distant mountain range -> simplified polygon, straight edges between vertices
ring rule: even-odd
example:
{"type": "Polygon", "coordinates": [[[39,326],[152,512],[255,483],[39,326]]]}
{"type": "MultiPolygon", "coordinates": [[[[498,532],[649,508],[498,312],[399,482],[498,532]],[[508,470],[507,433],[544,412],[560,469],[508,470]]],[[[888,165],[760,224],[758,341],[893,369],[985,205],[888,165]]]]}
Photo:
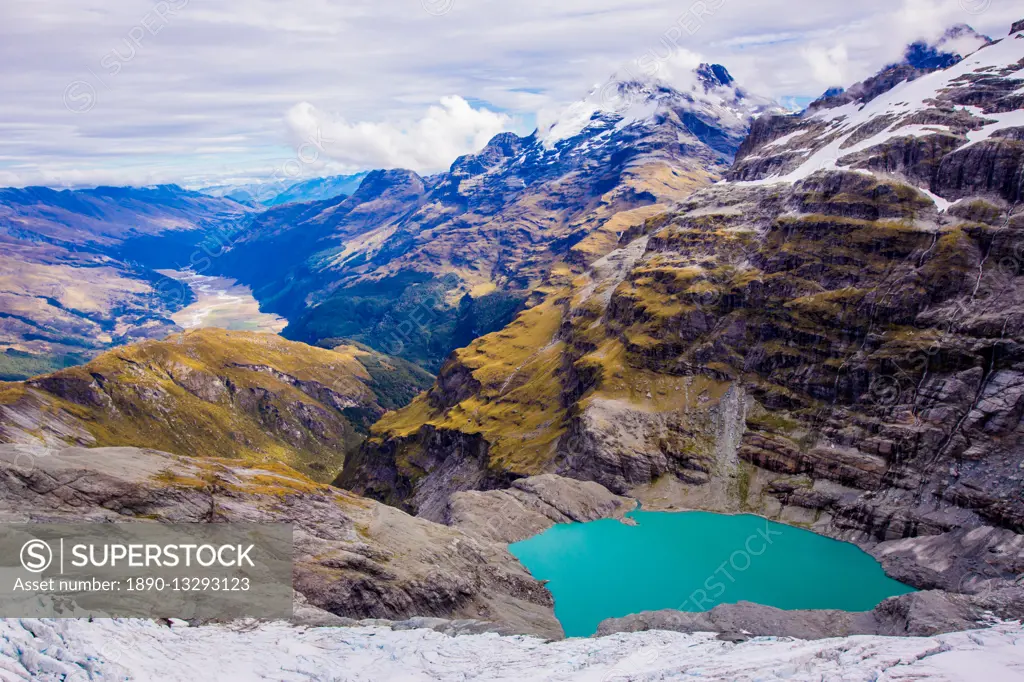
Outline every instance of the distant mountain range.
{"type": "Polygon", "coordinates": [[[199,192],[212,196],[228,198],[248,205],[270,207],[288,203],[296,203],[326,200],[353,193],[358,187],[367,172],[355,173],[357,174],[315,178],[294,182],[279,181],[238,185],[219,185],[200,189],[199,192]]]}

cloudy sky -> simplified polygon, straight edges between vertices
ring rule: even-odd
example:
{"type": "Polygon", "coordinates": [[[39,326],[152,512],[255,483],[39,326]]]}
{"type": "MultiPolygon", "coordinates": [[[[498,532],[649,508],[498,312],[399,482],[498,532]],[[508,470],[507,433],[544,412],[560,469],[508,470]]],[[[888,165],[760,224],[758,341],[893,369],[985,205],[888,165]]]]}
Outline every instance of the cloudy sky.
{"type": "Polygon", "coordinates": [[[401,166],[428,173],[445,168],[457,155],[474,150],[501,129],[527,133],[618,70],[664,58],[668,49],[684,49],[725,65],[749,89],[778,98],[812,98],[831,84],[856,82],[899,56],[906,43],[939,35],[945,27],[962,21],[997,38],[1024,14],[1015,0],[537,0],[93,0],[3,0],[0,4],[0,186],[181,183],[192,186],[401,166]]]}

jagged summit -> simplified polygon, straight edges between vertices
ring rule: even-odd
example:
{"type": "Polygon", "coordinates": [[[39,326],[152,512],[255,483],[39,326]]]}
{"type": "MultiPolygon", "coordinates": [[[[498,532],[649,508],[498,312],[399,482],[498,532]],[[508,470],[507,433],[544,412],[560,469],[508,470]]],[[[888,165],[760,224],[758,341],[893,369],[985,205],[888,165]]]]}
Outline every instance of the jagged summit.
{"type": "Polygon", "coordinates": [[[845,87],[836,85],[828,88],[811,106],[813,106],[817,103],[843,94],[846,90],[845,87]]]}
{"type": "Polygon", "coordinates": [[[734,79],[725,67],[719,64],[713,64],[703,63],[698,66],[696,73],[698,78],[706,88],[730,86],[734,81],[734,79]]]}
{"type": "Polygon", "coordinates": [[[936,42],[916,41],[905,49],[903,63],[919,69],[932,70],[946,68],[955,64],[966,56],[993,42],[990,38],[979,33],[970,26],[962,23],[950,27],[936,42]]]}
{"type": "Polygon", "coordinates": [[[916,41],[905,48],[902,60],[884,67],[871,77],[855,84],[848,89],[838,85],[829,88],[816,100],[809,105],[808,111],[842,105],[852,101],[866,102],[904,80],[913,80],[932,71],[948,68],[958,63],[966,56],[992,43],[992,39],[979,33],[967,24],[957,24],[947,29],[940,38],[932,42],[916,41]]]}
{"type": "MultiPolygon", "coordinates": [[[[773,100],[752,94],[738,85],[727,69],[720,64],[702,63],[680,66],[670,61],[659,65],[654,75],[639,76],[631,71],[615,74],[601,86],[596,87],[583,99],[568,106],[553,123],[538,131],[538,137],[547,149],[554,149],[578,137],[587,138],[610,134],[631,126],[653,125],[673,116],[693,125],[691,129],[699,138],[705,129],[715,129],[730,138],[742,139],[754,118],[766,111],[780,108],[773,100]]],[[[729,160],[733,154],[722,148],[715,148],[729,160]]]]}

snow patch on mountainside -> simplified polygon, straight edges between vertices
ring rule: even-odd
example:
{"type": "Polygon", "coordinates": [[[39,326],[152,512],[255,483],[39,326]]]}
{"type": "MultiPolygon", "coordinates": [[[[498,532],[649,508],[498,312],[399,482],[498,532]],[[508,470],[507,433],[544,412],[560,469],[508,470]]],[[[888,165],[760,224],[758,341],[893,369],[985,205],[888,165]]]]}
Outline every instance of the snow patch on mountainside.
{"type": "Polygon", "coordinates": [[[394,631],[383,628],[306,628],[283,623],[254,623],[192,627],[177,623],[170,627],[143,620],[57,620],[9,619],[0,621],[0,680],[83,682],[87,680],[236,681],[263,680],[286,681],[312,680],[385,681],[467,680],[609,682],[613,680],[788,680],[792,682],[834,680],[849,682],[912,680],[1007,682],[1024,678],[1024,630],[1019,623],[998,623],[984,629],[925,638],[894,638],[867,636],[811,641],[764,637],[737,644],[720,641],[712,635],[654,631],[552,642],[526,637],[503,637],[495,634],[452,637],[429,630],[394,631]]]}
{"type": "Polygon", "coordinates": [[[969,141],[967,145],[964,145],[961,149],[989,138],[996,132],[1007,128],[1024,126],[1024,109],[1014,111],[985,114],[986,119],[993,119],[994,122],[985,126],[978,130],[968,132],[967,137],[969,141]]]}
{"type": "Polygon", "coordinates": [[[922,188],[916,188],[922,193],[929,197],[936,206],[937,210],[940,212],[944,212],[950,208],[955,203],[945,199],[933,193],[929,190],[922,188]]]}
{"type": "MultiPolygon", "coordinates": [[[[933,72],[911,81],[904,81],[866,103],[852,102],[838,107],[819,109],[805,118],[808,123],[821,122],[829,125],[817,138],[830,141],[809,154],[801,164],[787,173],[738,183],[742,185],[757,185],[799,181],[820,170],[847,169],[841,162],[842,157],[878,146],[895,137],[922,136],[949,131],[947,126],[906,124],[913,117],[930,108],[942,92],[966,84],[974,74],[991,74],[1024,60],[1024,41],[1019,34],[982,48],[949,68],[933,72]],[[869,138],[852,145],[847,143],[866,123],[892,118],[892,123],[869,138]]],[[[964,111],[987,122],[982,128],[967,133],[968,142],[962,148],[987,139],[999,130],[1024,125],[1024,110],[986,113],[980,107],[959,107],[964,111]]],[[[761,151],[780,148],[791,139],[800,136],[804,131],[798,130],[768,144],[761,151]]]]}

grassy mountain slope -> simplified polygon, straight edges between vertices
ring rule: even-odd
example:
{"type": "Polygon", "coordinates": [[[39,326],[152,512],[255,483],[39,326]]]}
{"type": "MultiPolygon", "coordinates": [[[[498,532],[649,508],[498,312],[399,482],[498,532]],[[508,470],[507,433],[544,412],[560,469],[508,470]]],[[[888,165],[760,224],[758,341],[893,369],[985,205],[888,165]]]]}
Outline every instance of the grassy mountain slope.
{"type": "Polygon", "coordinates": [[[359,444],[370,426],[387,408],[403,405],[432,379],[416,366],[351,345],[328,350],[291,342],[269,334],[202,329],[109,351],[86,364],[21,383],[0,384],[0,441],[20,443],[66,443],[96,446],[125,445],[154,448],[178,454],[237,458],[248,461],[280,460],[318,479],[330,479],[340,468],[347,452],[359,444]]]}

